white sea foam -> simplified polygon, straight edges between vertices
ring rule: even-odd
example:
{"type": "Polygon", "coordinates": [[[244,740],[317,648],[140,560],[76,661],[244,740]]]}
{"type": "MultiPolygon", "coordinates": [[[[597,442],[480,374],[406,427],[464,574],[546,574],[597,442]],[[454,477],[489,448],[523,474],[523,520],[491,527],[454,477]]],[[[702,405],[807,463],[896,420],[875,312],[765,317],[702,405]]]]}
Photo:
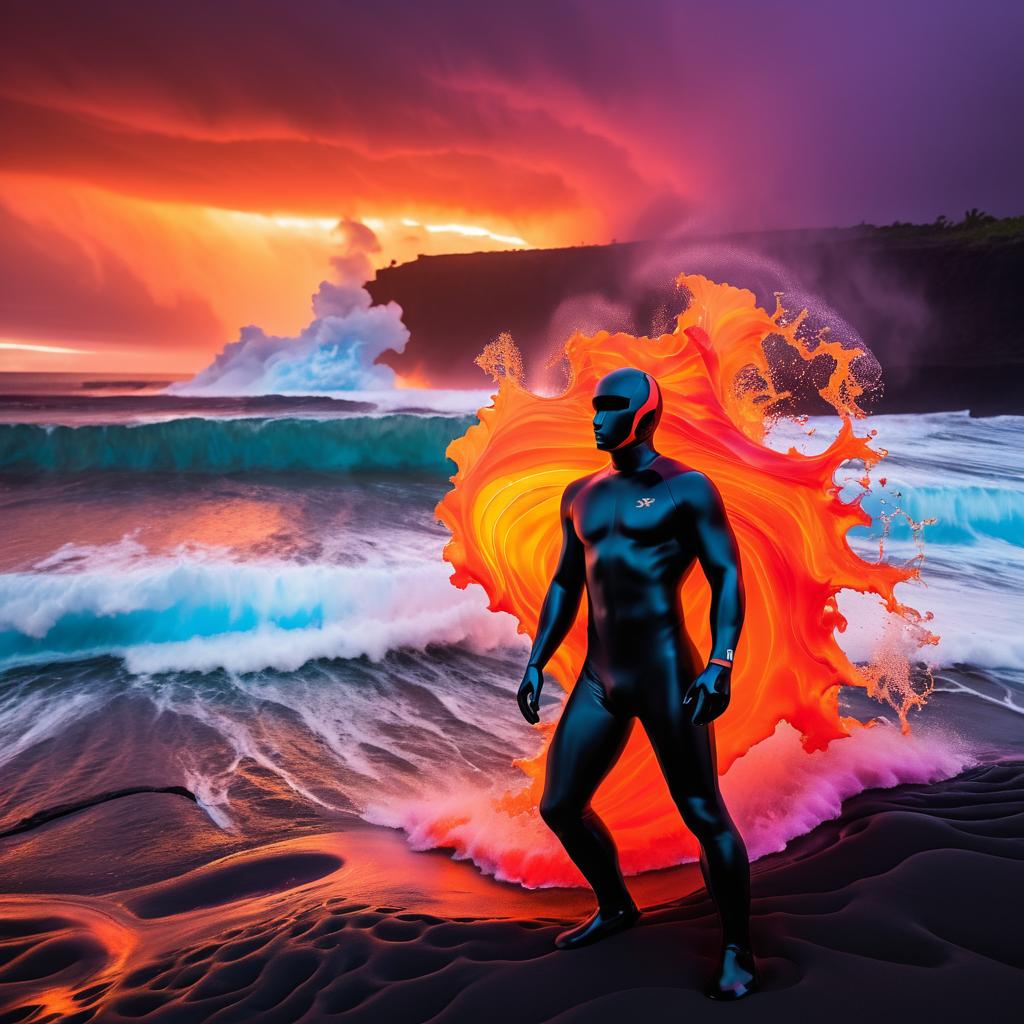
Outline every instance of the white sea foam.
{"type": "MultiPolygon", "coordinates": [[[[949,778],[976,762],[968,745],[954,736],[937,732],[906,735],[885,722],[832,742],[826,750],[807,754],[796,730],[781,722],[772,736],[751,748],[722,778],[722,792],[753,859],[784,849],[790,840],[839,815],[843,801],[865,789],[886,788],[905,783],[924,783],[949,778]]],[[[498,791],[460,788],[448,794],[405,800],[370,801],[363,816],[372,823],[403,829],[413,849],[452,848],[456,859],[469,859],[483,871],[505,881],[537,887],[582,885],[584,880],[535,811],[508,815],[494,799],[498,791]]],[[[630,842],[625,829],[618,835],[623,869],[628,874],[671,866],[683,861],[664,837],[646,836],[642,843],[630,842]]]]}
{"type": "Polygon", "coordinates": [[[481,650],[518,642],[512,617],[487,611],[485,594],[476,586],[461,591],[449,583],[450,567],[438,557],[397,565],[387,562],[350,565],[303,565],[284,562],[239,562],[218,559],[193,550],[187,555],[141,558],[128,541],[112,552],[120,561],[111,568],[56,572],[20,572],[0,575],[0,655],[3,665],[77,658],[104,653],[123,656],[131,669],[142,672],[231,670],[240,673],[268,668],[290,671],[315,658],[381,658],[390,650],[402,647],[424,648],[428,643],[466,644],[481,650]]]}

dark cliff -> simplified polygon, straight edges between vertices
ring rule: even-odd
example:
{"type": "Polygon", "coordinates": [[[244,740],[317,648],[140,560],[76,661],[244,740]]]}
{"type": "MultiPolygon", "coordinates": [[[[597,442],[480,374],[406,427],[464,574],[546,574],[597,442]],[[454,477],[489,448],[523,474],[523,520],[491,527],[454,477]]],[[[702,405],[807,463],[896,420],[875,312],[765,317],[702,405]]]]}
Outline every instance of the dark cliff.
{"type": "Polygon", "coordinates": [[[404,354],[388,353],[382,359],[401,373],[425,375],[434,386],[483,387],[490,382],[472,361],[486,343],[504,331],[510,332],[522,350],[532,384],[545,379],[544,365],[572,330],[624,329],[645,335],[659,330],[683,300],[672,283],[679,272],[698,273],[753,290],[763,306],[774,308],[774,292],[782,292],[786,308],[809,307],[816,324],[828,324],[836,337],[867,346],[881,364],[883,387],[869,391],[868,409],[877,413],[970,408],[974,414],[1024,413],[1024,333],[1019,310],[1024,291],[1024,217],[1011,220],[822,231],[791,231],[713,239],[631,243],[558,249],[425,257],[381,271],[367,286],[375,302],[397,301],[412,335],[404,354]]]}

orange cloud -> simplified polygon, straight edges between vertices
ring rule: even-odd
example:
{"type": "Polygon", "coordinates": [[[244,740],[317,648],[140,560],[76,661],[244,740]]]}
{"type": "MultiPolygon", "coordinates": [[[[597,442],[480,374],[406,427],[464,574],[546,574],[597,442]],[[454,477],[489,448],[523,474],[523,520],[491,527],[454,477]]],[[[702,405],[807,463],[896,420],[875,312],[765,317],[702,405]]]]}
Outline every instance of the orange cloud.
{"type": "Polygon", "coordinates": [[[308,319],[309,297],[329,269],[332,220],[372,220],[384,262],[432,252],[508,247],[518,238],[538,247],[667,234],[685,228],[804,226],[933,217],[975,206],[1006,214],[1020,194],[1012,170],[1024,155],[998,114],[1020,105],[1002,85],[1016,68],[1015,34],[986,11],[929,13],[930,47],[921,47],[918,16],[887,14],[883,39],[868,16],[838,4],[812,18],[797,9],[675,4],[395,4],[386,18],[378,8],[305,0],[301,15],[276,0],[152,0],[146,4],[54,2],[18,5],[0,40],[0,199],[15,233],[0,240],[5,266],[26,261],[27,300],[0,321],[3,336],[103,345],[108,326],[131,339],[140,364],[194,368],[248,322],[288,334],[308,319]],[[46,280],[68,278],[66,299],[55,289],[46,309],[46,280]],[[484,235],[432,231],[423,225],[480,228],[484,235]],[[974,75],[968,56],[984,52],[987,75],[974,75]],[[961,59],[950,66],[939,39],[954,45],[961,59]]]}

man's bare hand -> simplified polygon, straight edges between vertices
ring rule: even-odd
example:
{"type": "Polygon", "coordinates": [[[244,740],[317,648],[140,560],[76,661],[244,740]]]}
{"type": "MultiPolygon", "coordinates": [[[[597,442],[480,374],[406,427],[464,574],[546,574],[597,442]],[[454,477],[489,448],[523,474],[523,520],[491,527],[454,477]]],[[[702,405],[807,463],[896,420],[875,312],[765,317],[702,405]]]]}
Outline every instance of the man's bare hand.
{"type": "Polygon", "coordinates": [[[517,699],[521,711],[528,724],[539,724],[539,699],[543,683],[543,674],[536,666],[530,665],[526,670],[524,677],[519,687],[517,699]]]}
{"type": "Polygon", "coordinates": [[[691,720],[694,725],[706,725],[723,713],[727,708],[730,698],[730,688],[731,668],[711,662],[689,686],[682,702],[692,707],[691,720]]]}

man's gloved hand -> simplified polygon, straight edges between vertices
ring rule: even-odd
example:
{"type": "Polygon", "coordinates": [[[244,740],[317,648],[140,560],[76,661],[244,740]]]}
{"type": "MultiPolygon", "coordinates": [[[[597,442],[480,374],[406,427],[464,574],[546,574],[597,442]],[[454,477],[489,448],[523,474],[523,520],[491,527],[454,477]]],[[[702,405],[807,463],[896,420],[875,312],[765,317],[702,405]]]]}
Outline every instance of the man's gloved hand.
{"type": "Polygon", "coordinates": [[[540,720],[539,715],[539,699],[543,683],[543,675],[540,669],[533,665],[529,665],[520,684],[517,698],[520,709],[527,722],[531,724],[538,724],[540,720]]]}
{"type": "Polygon", "coordinates": [[[706,725],[723,713],[727,708],[730,698],[731,668],[711,662],[689,686],[684,697],[683,704],[692,706],[691,720],[694,725],[706,725]]]}

